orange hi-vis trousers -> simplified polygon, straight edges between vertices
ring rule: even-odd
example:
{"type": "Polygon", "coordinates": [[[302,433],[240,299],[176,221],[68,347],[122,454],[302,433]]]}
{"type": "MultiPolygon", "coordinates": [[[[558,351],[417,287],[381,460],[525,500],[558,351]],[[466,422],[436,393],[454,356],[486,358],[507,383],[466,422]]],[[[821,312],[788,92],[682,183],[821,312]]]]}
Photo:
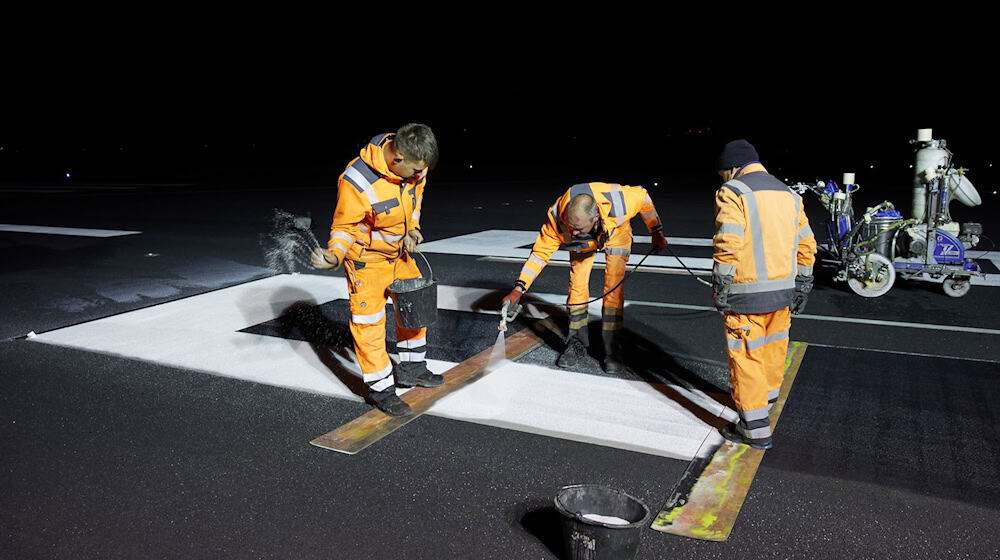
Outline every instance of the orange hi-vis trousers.
{"type": "MultiPolygon", "coordinates": [[[[351,319],[349,324],[357,359],[364,381],[372,391],[383,391],[394,385],[392,374],[393,367],[386,348],[385,308],[389,286],[395,279],[408,279],[420,277],[420,273],[413,259],[405,256],[399,259],[364,263],[350,260],[345,261],[345,275],[349,286],[351,319]]],[[[400,326],[398,310],[396,316],[396,327],[397,345],[400,361],[424,361],[426,350],[426,328],[407,329],[400,326]]]]}
{"type": "Polygon", "coordinates": [[[738,427],[747,438],[761,444],[771,444],[769,412],[778,397],[783,379],[789,338],[790,312],[788,307],[762,314],[744,314],[724,313],[731,391],[740,416],[738,427]]]}
{"type": "MultiPolygon", "coordinates": [[[[625,274],[632,243],[632,230],[628,223],[616,229],[605,245],[605,260],[604,293],[621,281],[625,274]]],[[[582,252],[570,251],[571,267],[567,303],[583,303],[590,299],[589,283],[596,252],[582,252]]],[[[603,311],[602,330],[607,331],[619,331],[623,325],[623,285],[619,285],[615,290],[603,297],[603,311]]],[[[570,331],[582,329],[588,324],[588,305],[571,305],[568,310],[570,331]]]]}

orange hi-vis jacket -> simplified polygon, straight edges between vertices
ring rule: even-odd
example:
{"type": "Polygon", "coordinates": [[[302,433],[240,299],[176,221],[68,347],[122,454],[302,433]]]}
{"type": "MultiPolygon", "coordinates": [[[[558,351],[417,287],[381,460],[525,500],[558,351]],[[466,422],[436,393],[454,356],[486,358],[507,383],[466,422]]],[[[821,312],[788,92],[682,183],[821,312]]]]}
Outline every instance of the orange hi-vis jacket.
{"type": "Polygon", "coordinates": [[[360,156],[352,160],[338,180],[338,198],[328,246],[342,263],[345,257],[355,261],[374,262],[395,259],[402,255],[402,240],[408,232],[419,228],[423,194],[426,183],[426,169],[415,178],[404,179],[394,174],[387,166],[383,153],[385,146],[396,135],[388,133],[376,136],[360,152],[360,156]]]}
{"type": "Polygon", "coordinates": [[[732,313],[747,314],[770,313],[790,305],[794,292],[796,275],[812,276],[815,259],[816,242],[804,211],[801,197],[782,182],[768,173],[760,163],[752,163],[741,170],[734,179],[724,184],[716,193],[715,208],[716,233],[713,238],[714,255],[713,274],[732,277],[728,300],[732,313]]]}
{"type": "MultiPolygon", "coordinates": [[[[607,242],[618,231],[624,230],[631,234],[630,220],[640,214],[650,234],[662,231],[662,226],[651,199],[645,188],[598,182],[576,184],[569,189],[550,207],[547,217],[533,246],[531,254],[521,270],[517,284],[522,284],[526,292],[537,276],[546,265],[554,252],[562,245],[566,245],[566,249],[583,253],[604,250],[607,242]],[[571,199],[580,194],[588,194],[594,197],[599,211],[602,232],[596,240],[589,235],[574,237],[565,223],[565,213],[571,199]]],[[[629,249],[607,248],[607,251],[624,251],[626,256],[629,249]]]]}

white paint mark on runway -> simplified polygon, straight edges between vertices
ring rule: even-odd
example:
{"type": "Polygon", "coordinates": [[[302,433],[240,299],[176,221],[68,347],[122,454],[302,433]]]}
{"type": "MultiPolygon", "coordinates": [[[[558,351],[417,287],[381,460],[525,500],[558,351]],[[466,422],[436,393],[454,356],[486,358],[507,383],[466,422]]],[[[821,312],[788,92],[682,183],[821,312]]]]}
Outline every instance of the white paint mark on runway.
{"type": "MultiPolygon", "coordinates": [[[[343,276],[304,275],[281,275],[45,333],[32,341],[84,349],[250,381],[359,400],[327,366],[310,343],[270,337],[237,331],[277,318],[288,307],[304,301],[320,304],[349,297],[343,276]]],[[[435,404],[429,414],[533,433],[681,459],[691,459],[712,428],[649,383],[559,371],[528,364],[508,363],[466,388],[435,404]]],[[[496,291],[445,286],[439,286],[439,308],[472,312],[482,298],[495,299],[496,291]]],[[[333,355],[356,375],[357,370],[348,351],[340,349],[333,355]]],[[[440,374],[455,364],[428,359],[428,368],[440,374]]],[[[549,295],[545,298],[561,300],[564,296],[549,295]]]]}
{"type": "MultiPolygon", "coordinates": [[[[500,230],[489,230],[421,244],[421,251],[429,253],[438,253],[484,257],[503,257],[525,260],[531,255],[531,249],[522,247],[533,244],[537,235],[536,231],[500,230]]],[[[712,267],[712,258],[682,257],[683,264],[672,256],[650,255],[639,270],[670,269],[682,269],[684,265],[693,270],[710,271],[712,267]]],[[[711,239],[679,238],[667,238],[676,245],[703,246],[711,246],[711,239]]],[[[559,250],[554,252],[550,260],[551,264],[566,264],[570,263],[568,251],[559,250]]],[[[641,254],[631,254],[628,264],[636,264],[645,256],[641,254]]],[[[635,243],[649,243],[652,239],[648,236],[633,236],[635,243]]],[[[595,258],[595,263],[605,263],[605,254],[598,253],[595,258]]]]}
{"type": "MultiPolygon", "coordinates": [[[[533,244],[537,235],[536,231],[510,230],[489,230],[425,243],[420,246],[423,252],[474,256],[511,263],[523,262],[531,255],[531,249],[524,246],[533,244]]],[[[713,259],[701,257],[683,257],[679,260],[672,256],[650,255],[636,272],[675,273],[679,271],[684,272],[685,266],[694,273],[709,274],[713,266],[713,259]]],[[[712,247],[712,238],[669,237],[668,241],[674,245],[712,247]]],[[[981,277],[974,277],[969,281],[975,286],[1000,287],[1000,274],[991,274],[981,277]]],[[[1000,268],[1000,251],[977,252],[969,250],[970,257],[990,260],[1000,268]]],[[[569,266],[569,251],[555,251],[548,263],[555,266],[569,266]]],[[[644,258],[643,254],[631,254],[627,263],[634,266],[644,258]]],[[[651,243],[651,237],[635,235],[633,239],[634,243],[651,243]]],[[[605,255],[599,252],[595,258],[595,266],[605,262],[605,255]]],[[[925,280],[938,283],[943,282],[943,278],[925,280]]]]}
{"type": "Polygon", "coordinates": [[[40,234],[59,235],[104,238],[140,234],[141,231],[107,230],[103,229],[70,228],[58,227],[39,226],[8,224],[0,224],[0,231],[20,233],[33,233],[40,234]]]}

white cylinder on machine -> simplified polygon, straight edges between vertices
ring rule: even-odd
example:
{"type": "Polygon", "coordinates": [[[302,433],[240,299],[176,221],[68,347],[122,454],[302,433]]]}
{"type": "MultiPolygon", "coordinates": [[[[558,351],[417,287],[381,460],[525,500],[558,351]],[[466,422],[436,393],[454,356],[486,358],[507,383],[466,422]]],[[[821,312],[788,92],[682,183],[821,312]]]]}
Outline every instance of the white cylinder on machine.
{"type": "Polygon", "coordinates": [[[912,194],[911,217],[918,220],[924,220],[926,198],[926,182],[931,178],[935,177],[939,167],[947,167],[949,160],[949,151],[939,147],[938,143],[931,138],[931,129],[919,129],[918,134],[918,141],[925,145],[916,152],[916,163],[914,169],[914,176],[912,194]]]}
{"type": "Polygon", "coordinates": [[[855,173],[843,173],[842,184],[844,185],[853,185],[855,180],[855,173]]]}

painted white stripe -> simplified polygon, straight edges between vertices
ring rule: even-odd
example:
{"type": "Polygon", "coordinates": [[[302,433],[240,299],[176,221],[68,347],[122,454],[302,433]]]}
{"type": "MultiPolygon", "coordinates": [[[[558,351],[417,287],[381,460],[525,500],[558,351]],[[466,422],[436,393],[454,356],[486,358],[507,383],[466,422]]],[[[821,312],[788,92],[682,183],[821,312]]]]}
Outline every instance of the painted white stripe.
{"type": "Polygon", "coordinates": [[[0,231],[14,232],[19,233],[32,233],[58,235],[104,238],[139,234],[143,232],[139,231],[113,230],[76,228],[70,228],[38,226],[7,224],[0,224],[0,231]]]}
{"type": "MultiPolygon", "coordinates": [[[[346,280],[322,275],[299,274],[277,276],[38,335],[32,341],[86,349],[251,381],[360,401],[361,397],[350,392],[333,374],[309,343],[236,332],[248,326],[271,320],[282,310],[306,298],[319,304],[348,297],[346,280]]],[[[541,366],[509,363],[500,366],[487,376],[438,402],[427,413],[449,418],[685,460],[692,458],[713,428],[705,424],[683,406],[664,396],[662,388],[642,381],[623,380],[549,369],[541,366]]],[[[461,302],[465,309],[486,291],[449,287],[438,297],[443,309],[461,302]]],[[[347,349],[333,349],[333,356],[347,370],[360,374],[347,349]]],[[[441,374],[456,364],[429,359],[428,369],[441,374]]]]}
{"type": "MultiPolygon", "coordinates": [[[[487,230],[479,232],[425,243],[421,245],[421,250],[428,253],[439,253],[485,257],[498,261],[504,258],[514,258],[516,262],[523,263],[531,253],[531,249],[520,247],[533,244],[537,235],[537,231],[507,230],[487,230]]],[[[683,265],[694,272],[710,272],[713,265],[713,258],[681,257],[681,261],[671,256],[650,255],[636,272],[663,272],[677,269],[685,273],[683,265]]],[[[667,237],[671,245],[712,247],[712,238],[667,237]]],[[[973,277],[970,282],[975,286],[1000,287],[1000,274],[994,274],[983,277],[973,277]]],[[[570,263],[568,251],[555,251],[548,264],[555,266],[560,266],[570,263]]],[[[992,258],[996,254],[995,264],[1000,268],[1000,252],[990,252],[985,256],[981,256],[984,252],[969,251],[973,258],[992,258]]],[[[633,235],[633,243],[651,243],[651,236],[633,235]]],[[[627,263],[633,265],[638,263],[644,255],[632,254],[627,263]]],[[[597,253],[594,265],[605,263],[605,254],[597,253]]],[[[926,281],[940,283],[944,279],[927,279],[926,281]]]]}
{"type": "MultiPolygon", "coordinates": [[[[796,320],[801,319],[887,326],[895,327],[977,333],[991,335],[1000,335],[1000,330],[973,327],[892,321],[858,318],[802,314],[794,316],[796,320]]],[[[626,307],[633,305],[679,309],[715,311],[715,307],[634,300],[625,300],[626,307]]]]}

